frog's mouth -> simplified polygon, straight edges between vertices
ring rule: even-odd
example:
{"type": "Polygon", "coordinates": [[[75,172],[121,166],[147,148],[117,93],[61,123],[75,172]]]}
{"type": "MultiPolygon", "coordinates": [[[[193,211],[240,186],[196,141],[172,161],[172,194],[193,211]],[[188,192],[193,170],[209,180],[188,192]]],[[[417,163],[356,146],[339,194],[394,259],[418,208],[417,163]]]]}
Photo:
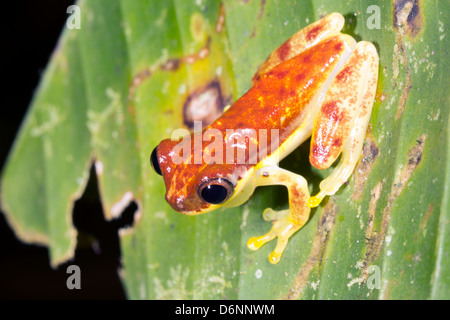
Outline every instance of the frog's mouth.
{"type": "Polygon", "coordinates": [[[195,216],[204,214],[215,210],[221,207],[220,205],[211,205],[211,206],[205,209],[202,209],[194,211],[188,211],[182,212],[184,211],[178,211],[181,213],[188,216],[195,216]]]}
{"type": "Polygon", "coordinates": [[[220,205],[209,204],[205,202],[198,198],[194,199],[189,199],[179,195],[177,196],[171,196],[166,193],[166,200],[169,205],[176,211],[185,215],[191,216],[200,215],[214,210],[220,207],[220,205]]]}

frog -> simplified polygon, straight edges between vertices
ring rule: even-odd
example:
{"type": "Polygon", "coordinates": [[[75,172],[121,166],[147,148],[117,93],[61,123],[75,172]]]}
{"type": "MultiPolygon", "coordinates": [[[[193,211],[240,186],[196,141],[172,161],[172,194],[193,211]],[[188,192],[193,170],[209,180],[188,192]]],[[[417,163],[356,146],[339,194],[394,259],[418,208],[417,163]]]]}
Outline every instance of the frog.
{"type": "Polygon", "coordinates": [[[215,121],[201,129],[188,134],[190,139],[183,152],[184,159],[175,161],[174,155],[179,155],[179,139],[164,139],[151,151],[150,162],[154,170],[163,177],[166,189],[165,199],[173,209],[187,215],[198,215],[218,209],[240,206],[250,198],[256,187],[274,185],[286,186],[288,194],[288,208],[280,210],[268,208],[263,211],[263,219],[272,222],[272,228],[264,235],[251,237],[246,244],[249,249],[257,250],[270,241],[277,239],[274,249],[269,255],[269,263],[278,264],[290,238],[308,222],[312,208],[318,207],[326,196],[333,196],[350,177],[360,158],[374,103],[378,77],[379,58],[375,46],[366,40],[358,42],[351,36],[341,32],[346,20],[340,13],[331,13],[295,33],[270,54],[253,76],[250,89],[224,111],[215,121]],[[319,170],[328,169],[336,162],[329,175],[320,182],[320,192],[310,196],[308,182],[303,176],[279,167],[280,161],[296,149],[310,138],[309,163],[319,170]],[[237,149],[224,161],[211,155],[224,154],[232,148],[237,149]],[[198,158],[198,150],[209,157],[198,158]],[[243,157],[236,156],[239,150],[245,152],[243,157]],[[246,137],[246,131],[253,134],[246,137]],[[206,137],[207,132],[215,132],[206,137]]]}

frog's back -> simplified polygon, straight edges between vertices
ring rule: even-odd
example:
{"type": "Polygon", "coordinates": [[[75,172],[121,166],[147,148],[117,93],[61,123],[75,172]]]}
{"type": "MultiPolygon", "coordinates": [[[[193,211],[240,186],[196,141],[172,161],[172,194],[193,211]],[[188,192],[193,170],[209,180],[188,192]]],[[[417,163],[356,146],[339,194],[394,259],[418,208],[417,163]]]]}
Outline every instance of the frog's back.
{"type": "MultiPolygon", "coordinates": [[[[224,114],[208,127],[220,130],[226,140],[226,129],[241,130],[253,129],[257,136],[257,141],[260,141],[260,130],[266,130],[267,141],[266,145],[271,147],[271,130],[278,130],[277,145],[282,145],[304,121],[308,113],[308,105],[322,86],[326,83],[345,49],[347,36],[339,35],[328,39],[292,58],[280,64],[265,74],[261,76],[259,81],[245,94],[230,107],[224,114]]],[[[269,156],[274,150],[259,150],[260,154],[269,156]]],[[[251,167],[254,162],[248,162],[251,155],[247,154],[246,165],[251,167]]],[[[264,159],[258,158],[258,162],[264,159]]]]}

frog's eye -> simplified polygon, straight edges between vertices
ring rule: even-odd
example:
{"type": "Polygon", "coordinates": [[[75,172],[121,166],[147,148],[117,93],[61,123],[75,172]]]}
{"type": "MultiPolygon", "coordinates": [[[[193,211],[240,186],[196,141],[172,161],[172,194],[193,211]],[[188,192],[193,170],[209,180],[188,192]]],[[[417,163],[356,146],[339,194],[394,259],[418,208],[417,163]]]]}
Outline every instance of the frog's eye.
{"type": "Polygon", "coordinates": [[[151,164],[153,168],[157,174],[162,175],[161,169],[160,168],[158,160],[157,153],[158,146],[156,147],[155,147],[151,154],[150,161],[151,164]]]}
{"type": "Polygon", "coordinates": [[[234,188],[231,182],[226,179],[222,178],[216,178],[204,182],[199,186],[198,191],[199,196],[205,201],[211,204],[220,204],[227,200],[233,193],[234,188]]]}

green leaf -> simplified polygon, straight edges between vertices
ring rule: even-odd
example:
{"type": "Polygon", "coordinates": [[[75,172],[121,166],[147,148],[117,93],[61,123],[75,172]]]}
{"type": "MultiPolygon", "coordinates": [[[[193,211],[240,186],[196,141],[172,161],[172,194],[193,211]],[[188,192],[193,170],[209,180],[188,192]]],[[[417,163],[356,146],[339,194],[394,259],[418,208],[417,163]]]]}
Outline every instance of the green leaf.
{"type": "MultiPolygon", "coordinates": [[[[71,215],[74,200],[80,196],[87,182],[89,166],[95,164],[105,216],[109,219],[119,216],[128,203],[134,200],[138,205],[134,226],[121,231],[123,269],[121,273],[129,298],[158,299],[184,298],[191,299],[450,299],[449,223],[450,207],[449,102],[448,26],[449,2],[399,1],[374,3],[370,1],[223,1],[206,0],[140,1],[79,1],[81,12],[81,29],[65,29],[29,109],[2,174],[1,205],[17,235],[25,241],[43,243],[50,247],[52,266],[72,257],[76,241],[71,215]],[[245,246],[249,237],[266,233],[271,226],[260,216],[266,207],[287,208],[287,192],[281,187],[258,188],[251,199],[241,207],[189,218],[174,212],[164,200],[165,189],[162,179],[153,172],[148,160],[152,149],[175,130],[191,125],[190,104],[197,99],[213,99],[213,114],[235,100],[250,88],[250,79],[270,52],[299,29],[334,11],[341,12],[346,18],[345,33],[374,43],[380,55],[380,72],[376,100],[362,157],[349,182],[313,212],[308,223],[292,237],[280,263],[272,266],[267,258],[275,243],[270,243],[254,253],[245,246]],[[378,16],[380,29],[373,23],[378,16]]],[[[306,177],[315,193],[319,182],[332,171],[313,169],[308,161],[309,147],[306,143],[281,162],[281,166],[306,177]]]]}

